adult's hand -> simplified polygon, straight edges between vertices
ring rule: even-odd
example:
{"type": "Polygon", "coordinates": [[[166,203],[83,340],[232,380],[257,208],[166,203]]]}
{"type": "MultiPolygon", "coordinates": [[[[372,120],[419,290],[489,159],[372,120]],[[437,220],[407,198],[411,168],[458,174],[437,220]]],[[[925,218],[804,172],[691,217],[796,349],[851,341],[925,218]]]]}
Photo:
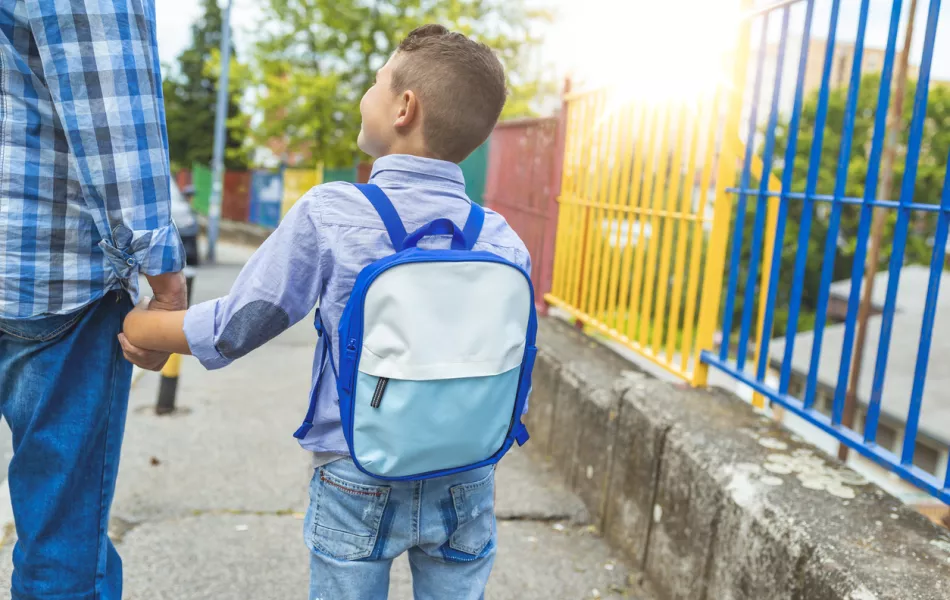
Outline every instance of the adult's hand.
{"type": "Polygon", "coordinates": [[[153,293],[152,299],[148,306],[148,310],[162,310],[171,311],[187,309],[187,285],[185,276],[183,272],[162,274],[157,276],[146,276],[153,293]]]}

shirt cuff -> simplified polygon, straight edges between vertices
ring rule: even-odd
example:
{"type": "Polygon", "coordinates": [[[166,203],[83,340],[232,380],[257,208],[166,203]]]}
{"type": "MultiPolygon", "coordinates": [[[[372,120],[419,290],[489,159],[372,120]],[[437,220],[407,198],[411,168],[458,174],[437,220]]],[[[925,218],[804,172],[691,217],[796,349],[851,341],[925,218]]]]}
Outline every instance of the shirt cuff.
{"type": "Polygon", "coordinates": [[[122,287],[128,291],[132,297],[133,302],[138,302],[139,294],[138,273],[152,276],[181,271],[185,265],[185,252],[176,225],[171,224],[154,230],[134,231],[123,225],[116,226],[113,230],[112,240],[101,240],[99,244],[117,277],[122,283],[122,287]]]}
{"type": "Polygon", "coordinates": [[[185,316],[183,330],[193,356],[208,370],[218,369],[227,366],[232,362],[221,354],[216,348],[214,343],[216,324],[216,316],[218,300],[213,300],[195,305],[188,309],[185,316]]]}
{"type": "Polygon", "coordinates": [[[183,270],[186,262],[185,258],[186,254],[177,228],[173,222],[167,226],[151,231],[148,237],[148,243],[147,247],[135,253],[135,257],[141,266],[141,272],[146,275],[153,276],[169,273],[176,273],[183,270]]]}

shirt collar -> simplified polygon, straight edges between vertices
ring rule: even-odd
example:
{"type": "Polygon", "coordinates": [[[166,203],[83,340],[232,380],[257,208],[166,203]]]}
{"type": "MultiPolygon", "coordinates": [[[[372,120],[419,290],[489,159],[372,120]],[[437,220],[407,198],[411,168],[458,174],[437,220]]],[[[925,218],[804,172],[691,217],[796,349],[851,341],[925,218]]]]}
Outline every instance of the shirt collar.
{"type": "Polygon", "coordinates": [[[455,163],[436,159],[397,154],[381,157],[374,162],[370,182],[388,181],[405,184],[417,184],[442,185],[446,187],[456,187],[464,189],[465,181],[461,168],[455,163]]]}

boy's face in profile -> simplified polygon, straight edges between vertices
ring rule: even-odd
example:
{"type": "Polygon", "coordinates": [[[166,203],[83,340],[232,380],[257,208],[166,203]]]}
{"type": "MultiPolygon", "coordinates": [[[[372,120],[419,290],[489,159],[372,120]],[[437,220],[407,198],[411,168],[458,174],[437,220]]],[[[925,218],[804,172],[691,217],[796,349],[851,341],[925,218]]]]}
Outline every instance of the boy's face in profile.
{"type": "Polygon", "coordinates": [[[357,142],[359,148],[364,152],[374,158],[378,158],[388,153],[396,136],[395,123],[398,117],[399,110],[398,101],[400,95],[392,91],[392,71],[394,62],[399,59],[394,55],[377,73],[375,83],[365,94],[360,103],[360,110],[362,119],[361,128],[357,142]]]}

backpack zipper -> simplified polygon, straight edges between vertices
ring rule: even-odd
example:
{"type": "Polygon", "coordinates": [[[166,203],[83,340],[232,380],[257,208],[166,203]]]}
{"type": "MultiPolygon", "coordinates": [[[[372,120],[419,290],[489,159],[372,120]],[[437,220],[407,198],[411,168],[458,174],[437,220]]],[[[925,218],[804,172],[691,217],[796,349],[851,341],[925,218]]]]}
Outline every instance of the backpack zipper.
{"type": "Polygon", "coordinates": [[[381,403],[382,398],[390,378],[380,377],[377,384],[371,403],[371,407],[375,409],[379,407],[381,403]]]}

